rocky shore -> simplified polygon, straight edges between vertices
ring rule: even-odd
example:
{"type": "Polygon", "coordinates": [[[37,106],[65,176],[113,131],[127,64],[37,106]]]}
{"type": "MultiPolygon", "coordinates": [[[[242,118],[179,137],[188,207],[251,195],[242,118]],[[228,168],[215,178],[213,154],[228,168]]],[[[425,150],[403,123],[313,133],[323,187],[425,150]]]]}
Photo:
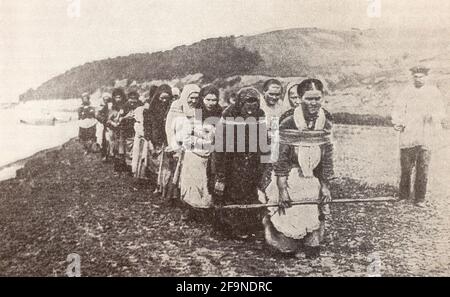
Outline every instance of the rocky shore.
{"type": "MultiPolygon", "coordinates": [[[[450,271],[449,197],[441,193],[435,194],[425,209],[417,208],[409,204],[393,203],[334,205],[321,259],[309,260],[300,255],[295,258],[285,258],[272,254],[266,247],[261,233],[247,240],[230,240],[213,233],[210,227],[204,223],[183,221],[181,208],[168,206],[159,196],[155,196],[149,183],[137,181],[127,175],[114,173],[111,164],[101,163],[99,155],[84,155],[80,144],[74,139],[59,148],[31,158],[19,172],[17,178],[0,182],[0,276],[65,276],[68,265],[67,256],[75,252],[81,257],[81,276],[342,276],[395,275],[399,276],[436,275],[448,275],[450,271]]],[[[333,199],[385,196],[395,195],[395,187],[387,185],[370,186],[361,181],[339,176],[333,183],[333,199]]]]}

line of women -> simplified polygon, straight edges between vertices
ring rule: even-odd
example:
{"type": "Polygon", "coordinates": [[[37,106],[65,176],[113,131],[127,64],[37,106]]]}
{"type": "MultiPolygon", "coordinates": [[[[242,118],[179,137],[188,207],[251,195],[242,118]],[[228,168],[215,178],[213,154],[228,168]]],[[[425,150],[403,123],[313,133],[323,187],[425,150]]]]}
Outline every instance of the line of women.
{"type": "Polygon", "coordinates": [[[185,219],[199,221],[212,226],[216,232],[235,238],[252,238],[263,233],[269,246],[279,252],[294,255],[303,250],[308,258],[314,258],[320,256],[320,247],[329,210],[327,203],[330,199],[329,182],[333,175],[332,146],[330,139],[332,120],[330,114],[322,107],[324,88],[321,80],[309,79],[287,85],[283,100],[283,84],[272,78],[263,85],[262,92],[253,87],[243,87],[234,96],[233,103],[224,109],[219,104],[220,90],[212,85],[200,86],[193,84],[184,85],[178,100],[179,90],[165,84],[151,88],[149,99],[142,104],[138,99],[140,95],[133,91],[127,95],[120,89],[115,89],[111,95],[104,94],[105,107],[98,112],[97,118],[105,127],[102,154],[105,160],[113,160],[115,170],[128,172],[137,178],[146,178],[155,185],[155,194],[160,194],[171,205],[182,206],[185,210],[185,219]],[[262,203],[268,203],[277,207],[257,207],[262,203]]]}

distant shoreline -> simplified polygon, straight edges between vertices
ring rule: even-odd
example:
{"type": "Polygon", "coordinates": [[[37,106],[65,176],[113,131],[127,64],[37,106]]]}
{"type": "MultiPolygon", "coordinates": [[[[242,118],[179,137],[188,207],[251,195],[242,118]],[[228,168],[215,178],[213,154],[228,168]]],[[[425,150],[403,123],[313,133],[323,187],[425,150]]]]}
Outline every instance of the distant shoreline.
{"type": "MultiPolygon", "coordinates": [[[[332,113],[334,124],[343,125],[373,126],[374,127],[387,127],[391,126],[391,118],[373,114],[356,114],[344,112],[335,112],[337,113],[332,113]]],[[[33,159],[44,155],[49,152],[59,149],[67,143],[46,149],[38,152],[30,156],[7,164],[0,167],[0,172],[6,169],[13,167],[17,167],[17,170],[22,169],[26,162],[33,159]]],[[[15,177],[4,178],[3,180],[0,176],[0,182],[6,180],[14,178],[15,177]]],[[[72,141],[72,140],[76,138],[71,138],[68,142],[72,141]]]]}
{"type": "Polygon", "coordinates": [[[0,172],[4,170],[12,167],[16,167],[16,173],[14,177],[9,177],[3,179],[2,180],[0,176],[0,183],[8,180],[15,179],[17,176],[17,171],[21,169],[25,166],[27,162],[38,158],[43,157],[48,153],[59,150],[65,145],[70,142],[76,139],[78,137],[73,137],[75,138],[72,138],[66,142],[60,145],[49,148],[39,151],[28,157],[23,158],[19,160],[6,164],[7,165],[0,166],[0,172]]]}

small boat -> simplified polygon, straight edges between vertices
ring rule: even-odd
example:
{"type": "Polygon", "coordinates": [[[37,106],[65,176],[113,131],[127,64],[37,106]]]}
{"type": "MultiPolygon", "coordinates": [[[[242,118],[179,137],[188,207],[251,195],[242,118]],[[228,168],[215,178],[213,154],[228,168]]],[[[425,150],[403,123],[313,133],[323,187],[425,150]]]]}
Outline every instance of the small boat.
{"type": "Polygon", "coordinates": [[[50,119],[31,119],[23,120],[25,119],[20,119],[20,123],[22,124],[38,126],[54,126],[56,122],[56,118],[52,118],[50,119]]]}

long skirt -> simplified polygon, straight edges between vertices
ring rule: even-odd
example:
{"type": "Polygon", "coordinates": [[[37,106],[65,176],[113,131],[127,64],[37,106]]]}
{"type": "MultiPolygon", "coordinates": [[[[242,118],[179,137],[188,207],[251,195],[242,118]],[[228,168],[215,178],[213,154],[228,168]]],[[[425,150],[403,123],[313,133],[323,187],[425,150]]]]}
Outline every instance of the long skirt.
{"type": "Polygon", "coordinates": [[[85,150],[89,152],[94,150],[93,145],[95,144],[96,140],[96,127],[94,124],[94,126],[87,128],[79,128],[79,139],[83,146],[85,150]]]}
{"type": "Polygon", "coordinates": [[[91,126],[93,127],[85,128],[79,128],[79,139],[82,141],[91,141],[95,142],[96,140],[96,126],[91,126]]]}
{"type": "Polygon", "coordinates": [[[126,159],[127,147],[127,140],[125,137],[124,133],[120,129],[116,129],[114,132],[114,150],[113,148],[114,154],[114,170],[117,172],[126,172],[130,169],[127,165],[126,159]]]}
{"type": "Polygon", "coordinates": [[[194,208],[210,208],[213,204],[212,196],[208,188],[208,183],[207,170],[209,157],[203,157],[189,151],[185,153],[180,179],[181,199],[194,208]]]}
{"type": "Polygon", "coordinates": [[[115,148],[116,134],[114,130],[107,128],[105,132],[105,153],[107,157],[113,157],[115,153],[115,148]]]}
{"type": "Polygon", "coordinates": [[[114,154],[116,157],[123,158],[125,154],[126,150],[126,137],[125,139],[124,134],[120,129],[116,129],[114,133],[114,154]]]}
{"type": "MultiPolygon", "coordinates": [[[[105,139],[106,128],[105,127],[103,123],[98,122],[96,125],[96,138],[97,144],[103,148],[103,146],[105,139]]],[[[102,153],[103,155],[103,151],[102,149],[102,153]]]]}
{"type": "Polygon", "coordinates": [[[126,165],[131,167],[132,163],[132,158],[134,141],[134,137],[130,137],[125,139],[125,159],[126,165]]]}
{"type": "Polygon", "coordinates": [[[146,177],[146,170],[148,162],[149,148],[149,144],[147,140],[141,136],[136,135],[134,139],[132,159],[132,170],[134,177],[142,179],[146,177]]]}
{"type": "MultiPolygon", "coordinates": [[[[283,252],[292,252],[302,245],[311,246],[319,246],[323,235],[324,222],[320,220],[321,213],[318,205],[297,205],[286,209],[284,214],[279,211],[278,207],[269,208],[269,213],[264,220],[267,242],[271,245],[283,252]]],[[[317,178],[313,177],[307,178],[300,176],[298,169],[292,169],[288,178],[288,189],[290,197],[293,202],[299,202],[303,201],[318,202],[320,190],[320,184],[317,178]]],[[[273,176],[272,181],[266,191],[268,197],[269,203],[278,203],[279,191],[276,182],[276,177],[273,176]]]]}
{"type": "MultiPolygon", "coordinates": [[[[242,205],[260,203],[258,192],[259,178],[261,168],[259,155],[255,154],[239,153],[235,153],[232,160],[228,161],[227,176],[225,180],[225,187],[223,197],[217,197],[218,203],[222,203],[225,205],[234,205],[232,204],[242,205]]],[[[256,234],[263,230],[261,223],[262,218],[268,211],[264,208],[256,208],[244,209],[234,208],[232,209],[220,209],[218,212],[218,217],[220,221],[221,228],[224,233],[229,233],[232,237],[256,234]]]]}
{"type": "Polygon", "coordinates": [[[148,171],[152,176],[156,178],[156,184],[157,188],[156,191],[162,193],[165,198],[172,182],[173,175],[176,162],[173,157],[173,154],[164,151],[164,148],[156,148],[149,152],[147,164],[148,171]]]}

